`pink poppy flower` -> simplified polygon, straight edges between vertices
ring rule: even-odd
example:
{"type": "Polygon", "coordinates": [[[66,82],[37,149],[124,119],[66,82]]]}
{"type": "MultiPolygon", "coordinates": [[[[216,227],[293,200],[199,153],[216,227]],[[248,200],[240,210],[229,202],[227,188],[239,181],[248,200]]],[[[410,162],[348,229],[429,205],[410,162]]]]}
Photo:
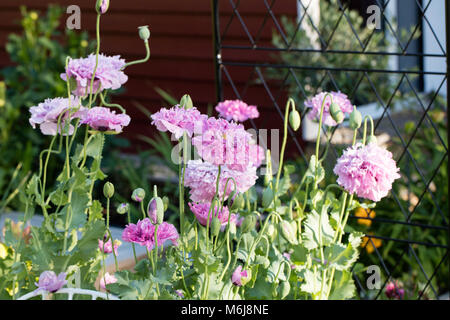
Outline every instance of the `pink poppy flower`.
{"type": "Polygon", "coordinates": [[[249,119],[254,119],[259,117],[259,113],[256,106],[248,105],[244,102],[240,100],[226,100],[219,103],[215,108],[217,112],[219,112],[220,116],[228,120],[233,120],[239,122],[243,122],[249,119]]]}
{"type": "Polygon", "coordinates": [[[106,291],[106,285],[108,284],[112,284],[117,282],[117,278],[113,275],[110,275],[107,271],[104,276],[101,277],[99,282],[100,288],[106,291]]]}
{"type": "Polygon", "coordinates": [[[399,168],[397,168],[396,163],[392,158],[392,153],[380,147],[376,143],[371,143],[365,146],[360,143],[352,147],[349,147],[337,161],[334,172],[338,177],[337,182],[342,187],[351,194],[355,193],[359,197],[369,199],[376,202],[387,195],[390,190],[395,179],[400,178],[399,172],[399,168]]]}
{"type": "Polygon", "coordinates": [[[56,273],[52,271],[45,271],[43,272],[42,272],[39,278],[39,282],[34,284],[39,287],[37,288],[39,289],[47,291],[52,293],[57,291],[61,289],[67,282],[66,277],[66,273],[62,272],[58,275],[54,274],[56,273]]]}
{"type": "Polygon", "coordinates": [[[128,126],[131,120],[129,116],[125,114],[116,114],[115,111],[111,111],[111,109],[103,107],[94,107],[87,110],[83,113],[82,118],[80,123],[88,125],[95,130],[100,131],[114,131],[118,133],[122,132],[123,127],[128,126]]]}
{"type": "MultiPolygon", "coordinates": [[[[146,246],[150,250],[154,249],[155,243],[155,227],[149,218],[145,218],[145,219],[138,221],[137,224],[128,224],[124,230],[122,234],[122,239],[127,242],[131,242],[136,243],[142,246],[146,246]]],[[[171,241],[173,245],[178,246],[178,241],[179,235],[176,229],[172,224],[165,222],[158,226],[157,234],[158,246],[163,246],[166,241],[171,241]]]]}

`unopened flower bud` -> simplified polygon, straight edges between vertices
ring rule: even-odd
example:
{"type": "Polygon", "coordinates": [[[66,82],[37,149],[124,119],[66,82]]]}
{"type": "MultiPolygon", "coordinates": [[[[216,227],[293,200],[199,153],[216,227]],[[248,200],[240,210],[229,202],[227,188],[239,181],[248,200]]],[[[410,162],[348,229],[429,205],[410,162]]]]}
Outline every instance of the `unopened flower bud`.
{"type": "Polygon", "coordinates": [[[189,109],[193,108],[193,102],[191,98],[188,94],[186,94],[181,98],[180,102],[180,106],[185,109],[189,109]]]}
{"type": "Polygon", "coordinates": [[[289,121],[290,125],[294,131],[297,131],[300,126],[301,122],[301,120],[299,112],[296,110],[292,110],[289,115],[289,121]]]}
{"type": "Polygon", "coordinates": [[[127,203],[123,203],[119,205],[117,209],[117,213],[123,215],[121,214],[125,214],[129,212],[129,204],[127,203]]]}
{"type": "Polygon", "coordinates": [[[262,206],[266,208],[270,206],[270,205],[273,201],[274,196],[273,192],[271,188],[267,187],[268,188],[264,189],[262,197],[262,206]]]}
{"type": "Polygon", "coordinates": [[[164,212],[167,211],[169,204],[169,198],[167,196],[163,196],[162,201],[163,199],[164,208],[164,212]]]}
{"type": "Polygon", "coordinates": [[[104,184],[103,192],[105,197],[109,199],[113,197],[115,191],[114,189],[114,185],[110,182],[108,182],[104,184]]]}
{"type": "Polygon", "coordinates": [[[140,188],[138,188],[134,190],[131,197],[133,201],[140,202],[142,202],[144,199],[146,194],[144,189],[140,188]]]}
{"type": "Polygon", "coordinates": [[[287,297],[291,289],[291,287],[289,281],[283,281],[278,287],[278,294],[280,299],[283,299],[287,297]]]}
{"type": "Polygon", "coordinates": [[[344,114],[340,108],[339,105],[333,102],[330,106],[330,113],[333,119],[337,123],[341,123],[344,119],[345,115],[344,114]]]}
{"type": "Polygon", "coordinates": [[[377,144],[377,139],[374,135],[370,135],[367,140],[367,144],[371,144],[372,143],[377,144]]]}
{"type": "Polygon", "coordinates": [[[158,225],[162,224],[164,217],[164,205],[163,200],[159,197],[156,197],[152,198],[148,205],[147,212],[149,218],[154,225],[158,225]]]}
{"type": "Polygon", "coordinates": [[[295,233],[292,227],[288,221],[282,220],[280,224],[281,233],[284,238],[289,242],[292,244],[296,244],[297,242],[295,235],[295,233]]]}
{"type": "Polygon", "coordinates": [[[96,9],[97,13],[101,14],[105,14],[107,11],[109,7],[109,0],[97,0],[96,7],[96,9]]]}
{"type": "Polygon", "coordinates": [[[353,111],[350,115],[349,120],[349,124],[351,129],[355,130],[359,128],[360,128],[362,121],[362,115],[357,109],[356,111],[356,106],[354,106],[354,110],[353,111]]]}
{"type": "Polygon", "coordinates": [[[245,206],[245,200],[243,195],[242,194],[238,194],[235,198],[232,204],[231,209],[234,212],[238,210],[243,209],[245,206]]]}
{"type": "Polygon", "coordinates": [[[275,224],[270,223],[267,228],[267,230],[266,232],[269,238],[272,242],[274,241],[277,235],[277,231],[274,225],[275,224]]]}
{"type": "Polygon", "coordinates": [[[219,235],[221,228],[221,222],[217,217],[213,217],[211,224],[211,232],[214,237],[217,237],[219,235]]]}
{"type": "Polygon", "coordinates": [[[147,41],[150,37],[150,31],[147,25],[146,26],[142,26],[138,27],[139,32],[139,36],[142,40],[147,41]]]}
{"type": "Polygon", "coordinates": [[[254,229],[256,225],[256,218],[252,213],[244,218],[244,221],[242,222],[241,229],[242,233],[247,233],[254,229]]]}

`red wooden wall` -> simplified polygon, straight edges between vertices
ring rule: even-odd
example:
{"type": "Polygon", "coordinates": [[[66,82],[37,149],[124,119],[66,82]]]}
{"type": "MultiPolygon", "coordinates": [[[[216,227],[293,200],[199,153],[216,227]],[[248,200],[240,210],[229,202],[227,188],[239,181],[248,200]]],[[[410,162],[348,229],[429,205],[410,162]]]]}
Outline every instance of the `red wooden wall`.
{"type": "MultiPolygon", "coordinates": [[[[153,130],[148,119],[134,106],[139,102],[152,112],[156,111],[160,108],[162,100],[153,87],[159,87],[179,98],[185,93],[189,93],[198,107],[205,111],[208,103],[215,105],[216,101],[213,55],[211,1],[207,0],[112,0],[107,14],[102,17],[102,51],[107,54],[119,54],[127,60],[131,60],[144,57],[144,46],[137,33],[137,27],[141,25],[149,25],[151,32],[151,58],[148,63],[130,67],[126,70],[129,77],[125,93],[117,97],[116,101],[125,107],[132,118],[132,123],[125,134],[131,138],[138,134],[152,134],[153,130]]],[[[4,49],[8,33],[21,31],[18,23],[20,16],[18,0],[0,0],[0,67],[10,64],[4,49]]],[[[82,30],[87,30],[92,38],[95,34],[95,0],[23,0],[19,2],[30,8],[45,11],[48,4],[55,3],[65,7],[75,4],[81,6],[82,16],[82,30]]],[[[239,12],[254,37],[267,17],[267,9],[263,0],[232,0],[239,3],[239,12]]],[[[258,123],[274,124],[274,119],[279,119],[267,94],[261,86],[253,86],[247,93],[244,100],[250,104],[257,104],[261,111],[261,119],[258,123]]],[[[249,40],[237,18],[234,16],[224,39],[224,44],[249,45],[249,40]]],[[[223,55],[227,60],[248,61],[265,60],[269,59],[268,55],[232,50],[224,50],[223,55]]],[[[277,16],[284,15],[296,16],[296,0],[276,1],[272,9],[277,16]]],[[[222,32],[226,27],[234,10],[229,0],[220,0],[220,25],[222,32]]],[[[229,69],[237,86],[244,86],[252,70],[248,69],[229,69]]],[[[269,45],[274,24],[269,17],[265,27],[261,31],[259,45],[269,45]]],[[[225,99],[235,97],[229,83],[225,80],[224,85],[225,99]]],[[[281,122],[276,121],[278,127],[281,122]]]]}

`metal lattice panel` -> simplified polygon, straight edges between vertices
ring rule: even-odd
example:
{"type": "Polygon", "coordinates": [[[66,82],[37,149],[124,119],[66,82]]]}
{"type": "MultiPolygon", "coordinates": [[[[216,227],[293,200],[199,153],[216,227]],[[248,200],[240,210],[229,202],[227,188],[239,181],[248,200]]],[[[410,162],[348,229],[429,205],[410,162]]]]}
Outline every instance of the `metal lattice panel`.
{"type": "MultiPolygon", "coordinates": [[[[397,25],[397,17],[388,11],[398,3],[393,0],[381,0],[366,1],[368,5],[378,6],[382,29],[366,30],[355,15],[355,1],[332,0],[326,1],[301,0],[213,0],[213,9],[217,100],[265,96],[264,112],[275,112],[280,123],[284,120],[283,108],[288,96],[293,94],[304,119],[306,108],[301,108],[304,101],[322,90],[333,91],[344,91],[357,106],[368,100],[376,105],[379,116],[375,121],[375,134],[388,133],[392,142],[389,146],[401,171],[401,183],[394,187],[389,196],[376,205],[377,217],[362,218],[377,226],[376,233],[366,233],[368,238],[361,250],[361,260],[379,265],[383,276],[381,289],[368,291],[364,281],[366,276],[355,268],[354,277],[361,299],[380,299],[387,283],[407,273],[421,285],[408,297],[419,299],[428,298],[435,299],[450,289],[449,274],[448,151],[447,132],[449,89],[447,65],[444,71],[424,68],[424,59],[446,59],[449,45],[448,5],[445,0],[445,40],[438,35],[430,12],[439,0],[402,0],[401,5],[417,14],[403,27],[397,25]],[[423,81],[432,77],[437,84],[433,92],[424,92],[423,81]],[[436,50],[429,52],[423,46],[424,31],[436,50]],[[258,14],[250,10],[251,6],[258,9],[258,14]],[[311,41],[305,45],[306,35],[311,41]],[[319,7],[321,18],[316,18],[319,7]],[[407,103],[406,109],[398,108],[407,103]],[[394,67],[391,61],[398,61],[394,67]]],[[[291,145],[307,164],[307,144],[290,130],[291,145]]],[[[334,163],[343,149],[330,145],[329,162],[334,163]]],[[[340,126],[328,131],[323,126],[323,132],[333,138],[340,126]]],[[[352,215],[351,227],[357,228],[361,218],[352,215]]],[[[257,123],[252,120],[251,125],[257,130],[257,123]]]]}

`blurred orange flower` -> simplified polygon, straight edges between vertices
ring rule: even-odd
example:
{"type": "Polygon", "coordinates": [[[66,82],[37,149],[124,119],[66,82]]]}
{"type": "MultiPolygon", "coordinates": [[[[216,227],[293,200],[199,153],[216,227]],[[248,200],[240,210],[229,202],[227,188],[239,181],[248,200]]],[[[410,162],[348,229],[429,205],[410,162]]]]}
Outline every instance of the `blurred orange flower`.
{"type": "MultiPolygon", "coordinates": [[[[363,237],[361,244],[361,246],[366,248],[367,253],[370,254],[374,252],[375,248],[379,248],[382,244],[382,240],[377,238],[365,236],[366,237],[363,237]]],[[[368,234],[371,235],[373,235],[373,233],[368,234]]]]}
{"type": "MultiPolygon", "coordinates": [[[[356,217],[367,218],[371,218],[371,219],[375,218],[376,214],[377,213],[373,210],[369,209],[365,209],[361,207],[360,206],[357,210],[356,208],[355,215],[356,217]]],[[[372,222],[372,220],[368,219],[357,219],[358,224],[365,225],[369,227],[371,226],[372,222]]]]}

